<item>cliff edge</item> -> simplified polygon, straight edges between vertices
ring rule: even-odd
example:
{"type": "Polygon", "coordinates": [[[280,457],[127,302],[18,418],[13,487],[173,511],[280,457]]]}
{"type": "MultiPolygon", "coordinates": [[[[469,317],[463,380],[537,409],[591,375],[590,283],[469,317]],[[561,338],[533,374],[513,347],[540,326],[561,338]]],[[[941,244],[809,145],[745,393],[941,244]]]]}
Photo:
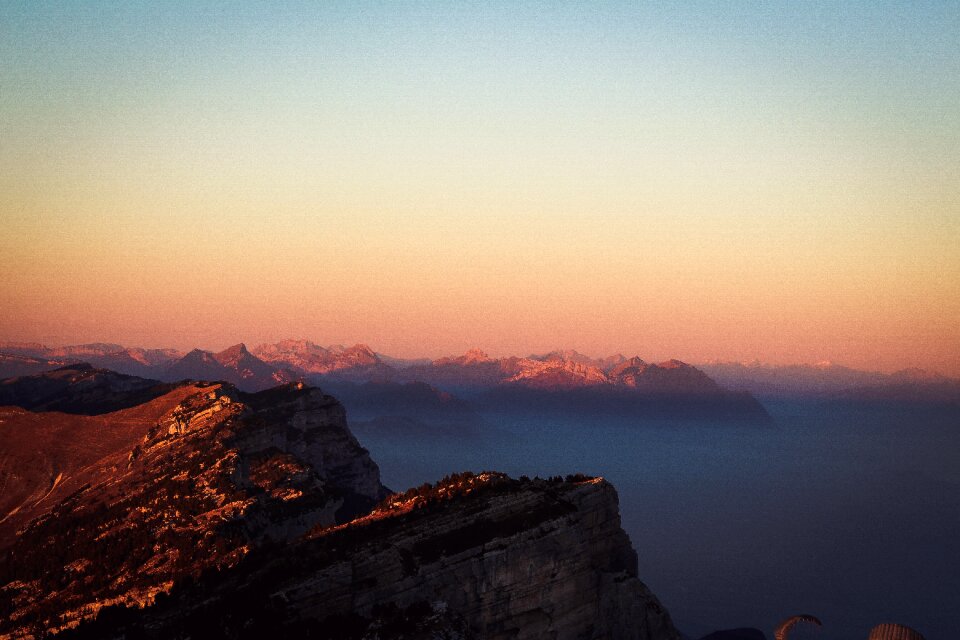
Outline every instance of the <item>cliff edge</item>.
{"type": "Polygon", "coordinates": [[[211,637],[243,638],[263,636],[326,638],[416,638],[677,640],[679,636],[665,608],[637,577],[637,557],[620,525],[616,491],[600,478],[514,480],[498,473],[454,475],[443,482],[390,497],[369,515],[343,525],[318,528],[293,545],[258,550],[228,571],[209,572],[195,583],[175,589],[147,610],[113,609],[65,638],[145,637],[150,638],[211,637]]]}

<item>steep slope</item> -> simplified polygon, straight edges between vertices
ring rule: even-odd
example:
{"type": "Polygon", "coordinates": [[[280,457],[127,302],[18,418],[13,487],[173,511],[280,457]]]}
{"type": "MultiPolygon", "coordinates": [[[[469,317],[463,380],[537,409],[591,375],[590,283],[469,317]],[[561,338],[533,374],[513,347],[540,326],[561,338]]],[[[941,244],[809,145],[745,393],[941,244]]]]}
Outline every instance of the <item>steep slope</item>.
{"type": "Polygon", "coordinates": [[[456,475],[438,485],[397,495],[371,515],[343,526],[322,529],[292,546],[254,553],[229,571],[209,574],[196,583],[176,590],[160,603],[143,611],[111,609],[102,619],[66,637],[100,638],[139,634],[151,638],[187,637],[446,638],[516,639],[551,638],[678,640],[668,613],[637,577],[637,557],[620,525],[616,492],[602,479],[511,480],[497,473],[456,475]]]}
{"type": "Polygon", "coordinates": [[[5,520],[0,526],[0,636],[66,628],[111,603],[144,603],[170,587],[174,581],[211,567],[229,567],[265,540],[290,540],[317,524],[331,525],[365,512],[386,493],[379,480],[379,470],[346,427],[344,410],[337,401],[316,389],[291,384],[250,396],[222,383],[184,384],[142,406],[95,417],[7,410],[1,424],[8,453],[0,459],[1,480],[16,488],[16,499],[5,500],[5,520]],[[30,456],[41,456],[48,487],[18,479],[30,456]]]}

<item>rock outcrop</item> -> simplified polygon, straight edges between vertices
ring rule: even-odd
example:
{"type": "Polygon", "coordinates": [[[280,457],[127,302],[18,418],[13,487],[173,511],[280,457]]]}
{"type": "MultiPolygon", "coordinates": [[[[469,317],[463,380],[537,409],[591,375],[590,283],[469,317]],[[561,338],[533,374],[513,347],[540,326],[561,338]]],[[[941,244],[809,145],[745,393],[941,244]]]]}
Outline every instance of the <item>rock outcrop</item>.
{"type": "Polygon", "coordinates": [[[603,479],[512,480],[497,473],[475,476],[467,474],[393,497],[369,515],[344,525],[318,529],[294,545],[253,553],[228,572],[210,573],[196,583],[175,590],[155,606],[144,610],[114,609],[68,637],[118,637],[136,635],[159,638],[208,636],[253,637],[267,629],[273,636],[330,638],[457,637],[489,639],[567,638],[598,639],[673,640],[680,638],[665,609],[637,577],[637,557],[620,525],[616,491],[603,479]]]}

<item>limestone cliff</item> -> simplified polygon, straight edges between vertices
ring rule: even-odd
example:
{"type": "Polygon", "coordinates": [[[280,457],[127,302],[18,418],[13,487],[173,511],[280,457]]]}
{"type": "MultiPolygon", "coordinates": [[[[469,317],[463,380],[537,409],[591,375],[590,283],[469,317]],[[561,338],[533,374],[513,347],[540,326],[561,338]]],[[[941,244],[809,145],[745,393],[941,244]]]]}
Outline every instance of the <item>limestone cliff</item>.
{"type": "Polygon", "coordinates": [[[664,607],[637,577],[637,557],[620,525],[617,498],[613,487],[601,479],[512,480],[499,474],[456,476],[444,483],[393,497],[371,514],[347,524],[316,530],[295,545],[254,552],[229,571],[208,574],[195,584],[179,588],[153,607],[139,611],[115,609],[66,637],[256,637],[267,632],[276,637],[359,638],[457,637],[490,639],[513,638],[672,640],[679,638],[664,607]]]}

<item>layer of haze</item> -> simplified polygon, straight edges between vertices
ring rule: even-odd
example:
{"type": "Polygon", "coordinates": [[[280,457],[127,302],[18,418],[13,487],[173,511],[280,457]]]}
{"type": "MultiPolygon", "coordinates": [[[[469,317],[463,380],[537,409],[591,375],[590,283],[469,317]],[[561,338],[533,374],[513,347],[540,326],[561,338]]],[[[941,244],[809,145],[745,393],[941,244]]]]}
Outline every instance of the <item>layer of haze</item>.
{"type": "Polygon", "coordinates": [[[147,346],[208,347],[302,336],[324,343],[364,341],[393,355],[441,355],[480,345],[494,355],[567,347],[598,355],[619,351],[657,358],[835,362],[885,371],[915,365],[960,375],[960,3],[685,3],[683,7],[606,3],[292,3],[0,2],[0,337],[57,344],[100,340],[147,346]]]}

